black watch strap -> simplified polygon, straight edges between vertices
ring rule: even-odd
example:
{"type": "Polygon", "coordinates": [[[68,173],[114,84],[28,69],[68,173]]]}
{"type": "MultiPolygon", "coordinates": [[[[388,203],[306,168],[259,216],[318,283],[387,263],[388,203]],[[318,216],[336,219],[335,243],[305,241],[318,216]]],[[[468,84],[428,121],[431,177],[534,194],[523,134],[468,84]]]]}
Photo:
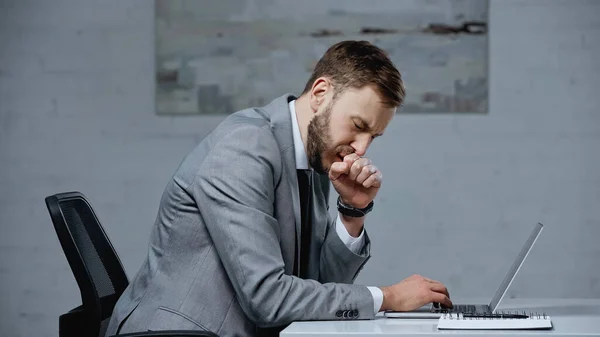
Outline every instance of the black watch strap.
{"type": "Polygon", "coordinates": [[[338,196],[337,203],[337,207],[339,212],[344,215],[346,216],[353,217],[362,217],[369,213],[373,208],[374,204],[373,200],[364,208],[356,208],[346,204],[342,202],[341,197],[338,196]]]}

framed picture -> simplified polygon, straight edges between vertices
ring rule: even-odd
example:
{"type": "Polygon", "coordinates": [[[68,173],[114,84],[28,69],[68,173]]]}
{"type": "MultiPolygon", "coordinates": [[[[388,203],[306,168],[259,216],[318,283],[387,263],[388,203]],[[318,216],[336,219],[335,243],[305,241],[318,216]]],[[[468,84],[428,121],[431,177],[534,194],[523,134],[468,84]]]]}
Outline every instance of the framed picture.
{"type": "Polygon", "coordinates": [[[386,51],[403,76],[407,92],[406,100],[399,113],[486,113],[488,105],[488,0],[373,0],[369,1],[307,0],[300,1],[280,0],[155,0],[156,68],[156,113],[163,115],[227,114],[252,106],[260,106],[285,93],[300,94],[316,63],[330,45],[343,40],[368,40],[386,51]]]}

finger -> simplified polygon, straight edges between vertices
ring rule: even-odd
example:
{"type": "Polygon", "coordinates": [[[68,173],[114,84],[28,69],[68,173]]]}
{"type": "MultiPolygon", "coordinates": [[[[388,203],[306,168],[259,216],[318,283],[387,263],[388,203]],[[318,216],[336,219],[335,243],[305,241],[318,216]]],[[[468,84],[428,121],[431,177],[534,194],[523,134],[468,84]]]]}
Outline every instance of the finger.
{"type": "Polygon", "coordinates": [[[355,160],[350,169],[350,173],[348,175],[351,180],[356,180],[356,179],[361,172],[363,168],[364,167],[370,165],[371,163],[370,159],[366,158],[360,158],[356,160],[355,160]]]}
{"type": "Polygon", "coordinates": [[[426,279],[424,280],[431,284],[431,289],[434,290],[435,288],[435,291],[444,293],[446,296],[450,297],[449,293],[446,286],[442,283],[438,281],[427,278],[423,278],[426,279]]]}
{"type": "Polygon", "coordinates": [[[359,157],[356,153],[351,153],[345,156],[344,155],[343,161],[347,163],[351,166],[356,160],[360,159],[360,155],[359,157]]]}
{"type": "Polygon", "coordinates": [[[435,287],[440,287],[445,289],[445,290],[447,294],[447,288],[442,282],[435,280],[427,278],[423,278],[426,279],[424,280],[431,284],[437,286],[435,287]]]}
{"type": "Polygon", "coordinates": [[[439,293],[435,292],[431,292],[431,295],[429,301],[435,303],[435,302],[439,303],[444,307],[448,308],[452,308],[453,306],[452,302],[451,301],[446,295],[439,293]]]}
{"type": "Polygon", "coordinates": [[[382,175],[380,171],[377,171],[370,176],[362,183],[363,187],[368,188],[372,187],[379,188],[381,185],[382,179],[382,175]]]}
{"type": "Polygon", "coordinates": [[[355,180],[357,184],[362,184],[367,178],[377,171],[377,167],[373,165],[365,165],[367,166],[363,166],[361,170],[355,180]]]}
{"type": "Polygon", "coordinates": [[[430,289],[435,292],[444,294],[445,295],[448,297],[450,297],[449,293],[446,287],[442,284],[437,284],[433,283],[432,285],[431,283],[430,289]]]}
{"type": "Polygon", "coordinates": [[[349,167],[347,163],[343,162],[334,162],[331,166],[329,172],[329,178],[332,182],[333,181],[337,180],[342,174],[347,174],[349,170],[349,167]]]}

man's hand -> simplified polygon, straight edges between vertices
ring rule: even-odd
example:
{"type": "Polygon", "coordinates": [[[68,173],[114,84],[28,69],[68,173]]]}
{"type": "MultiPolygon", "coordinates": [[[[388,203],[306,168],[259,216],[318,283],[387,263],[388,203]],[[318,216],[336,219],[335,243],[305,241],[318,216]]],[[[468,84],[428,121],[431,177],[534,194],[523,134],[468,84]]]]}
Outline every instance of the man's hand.
{"type": "Polygon", "coordinates": [[[329,172],[329,178],[344,203],[357,208],[365,208],[375,197],[381,185],[382,179],[382,175],[376,166],[372,164],[368,158],[362,158],[353,153],[345,156],[343,162],[336,162],[331,165],[329,172]]]}
{"type": "Polygon", "coordinates": [[[452,303],[446,287],[442,283],[424,277],[419,275],[413,275],[392,286],[381,287],[384,297],[381,310],[406,311],[411,311],[419,308],[429,303],[440,303],[443,307],[452,308],[452,303]]]}

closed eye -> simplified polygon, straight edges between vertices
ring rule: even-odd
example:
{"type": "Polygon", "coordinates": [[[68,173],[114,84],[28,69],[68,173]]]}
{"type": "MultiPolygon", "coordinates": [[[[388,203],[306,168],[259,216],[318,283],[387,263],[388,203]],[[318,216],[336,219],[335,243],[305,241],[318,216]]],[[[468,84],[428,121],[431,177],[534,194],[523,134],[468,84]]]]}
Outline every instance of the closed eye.
{"type": "Polygon", "coordinates": [[[363,129],[364,128],[355,122],[353,122],[355,126],[357,129],[362,131],[363,129]]]}

